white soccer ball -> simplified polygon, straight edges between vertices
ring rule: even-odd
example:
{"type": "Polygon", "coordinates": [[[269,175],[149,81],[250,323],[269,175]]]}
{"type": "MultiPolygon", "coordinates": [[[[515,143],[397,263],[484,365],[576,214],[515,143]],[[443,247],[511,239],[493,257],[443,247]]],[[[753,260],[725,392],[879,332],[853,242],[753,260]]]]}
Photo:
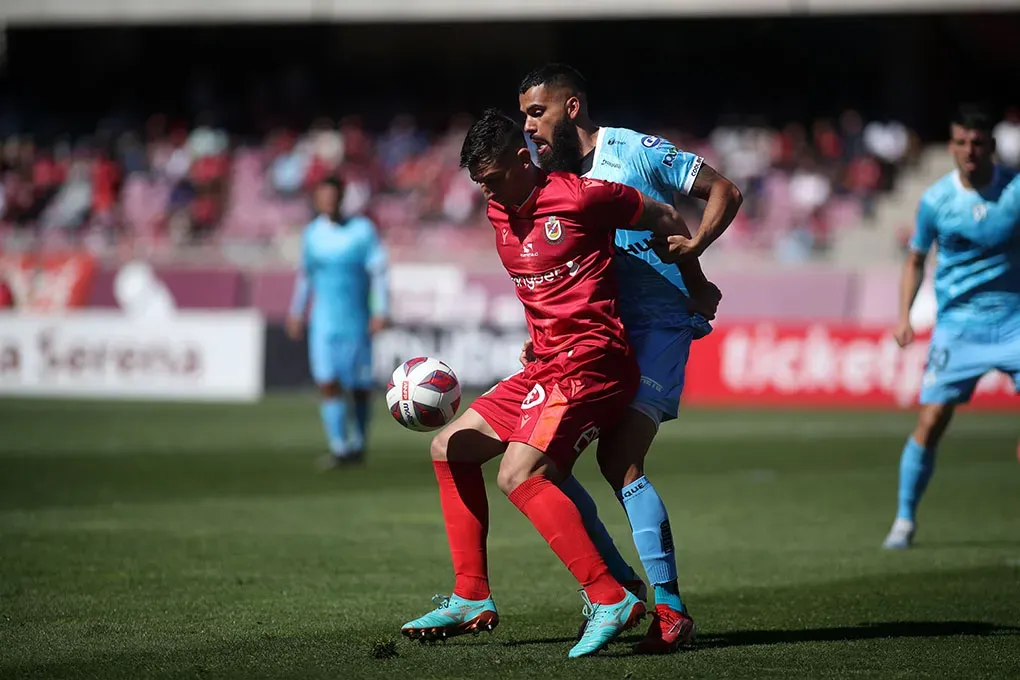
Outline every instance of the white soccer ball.
{"type": "Polygon", "coordinates": [[[394,370],[386,395],[387,405],[394,419],[406,428],[421,432],[436,430],[446,425],[455,417],[461,401],[461,388],[455,373],[447,364],[434,358],[417,357],[408,360],[394,370]]]}

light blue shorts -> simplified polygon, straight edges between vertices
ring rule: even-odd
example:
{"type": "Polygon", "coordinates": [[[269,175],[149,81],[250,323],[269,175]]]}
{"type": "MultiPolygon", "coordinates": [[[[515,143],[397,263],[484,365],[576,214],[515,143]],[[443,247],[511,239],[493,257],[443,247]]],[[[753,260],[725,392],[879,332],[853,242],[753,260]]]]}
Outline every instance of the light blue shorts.
{"type": "Polygon", "coordinates": [[[337,381],[344,389],[369,389],[373,386],[372,365],[372,344],[370,338],[352,338],[323,335],[309,334],[309,359],[312,377],[316,383],[321,385],[337,381]]]}
{"type": "Polygon", "coordinates": [[[676,418],[685,381],[686,364],[695,332],[694,328],[656,329],[628,331],[628,339],[635,353],[641,372],[640,386],[630,407],[649,417],[656,425],[676,418]]]}
{"type": "Polygon", "coordinates": [[[1014,382],[1014,388],[1020,391],[1020,331],[1004,333],[994,324],[984,325],[975,325],[965,328],[936,326],[932,336],[920,396],[920,404],[965,403],[969,401],[980,378],[993,370],[999,370],[1011,376],[1014,382]]]}

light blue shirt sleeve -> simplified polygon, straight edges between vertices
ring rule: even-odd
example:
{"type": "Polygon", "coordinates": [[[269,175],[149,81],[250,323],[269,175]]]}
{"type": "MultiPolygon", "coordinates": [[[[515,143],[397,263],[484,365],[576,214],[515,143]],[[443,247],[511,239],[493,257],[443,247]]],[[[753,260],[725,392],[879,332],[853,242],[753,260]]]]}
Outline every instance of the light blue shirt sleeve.
{"type": "Polygon", "coordinates": [[[371,232],[371,237],[366,254],[365,267],[370,279],[370,295],[369,306],[373,317],[389,317],[389,309],[388,255],[374,227],[371,232]]]}
{"type": "Polygon", "coordinates": [[[703,158],[680,149],[667,140],[652,136],[646,136],[641,139],[642,150],[652,178],[661,189],[668,192],[675,191],[688,196],[703,164],[703,158]]]}
{"type": "Polygon", "coordinates": [[[929,201],[922,199],[919,204],[916,216],[916,224],[914,232],[909,245],[910,249],[918,253],[927,254],[935,240],[937,236],[937,230],[935,220],[935,209],[930,205],[929,201]]]}
{"type": "Polygon", "coordinates": [[[301,260],[298,270],[289,311],[291,316],[303,318],[306,310],[311,286],[309,278],[308,267],[309,260],[308,255],[308,236],[307,231],[302,238],[301,260]]]}

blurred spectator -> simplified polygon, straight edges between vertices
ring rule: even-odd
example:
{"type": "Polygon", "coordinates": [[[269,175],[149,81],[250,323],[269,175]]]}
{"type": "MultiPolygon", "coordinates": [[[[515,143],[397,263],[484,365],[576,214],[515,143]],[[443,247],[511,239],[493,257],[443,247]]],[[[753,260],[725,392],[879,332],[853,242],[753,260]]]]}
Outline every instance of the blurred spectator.
{"type": "Polygon", "coordinates": [[[794,171],[790,179],[789,188],[791,200],[795,209],[795,216],[799,219],[803,219],[824,205],[831,195],[832,189],[830,181],[819,169],[815,161],[808,158],[801,167],[794,171]]]}
{"type": "Polygon", "coordinates": [[[909,137],[908,132],[904,125],[898,122],[883,123],[878,121],[873,121],[864,128],[864,141],[866,149],[881,160],[889,164],[894,164],[904,159],[908,150],[909,137]]]}
{"type": "Polygon", "coordinates": [[[1020,169],[1020,109],[1014,108],[1009,109],[1001,122],[997,124],[993,131],[993,135],[995,139],[998,156],[1001,162],[1005,165],[1015,169],[1020,169]]]}
{"type": "Polygon", "coordinates": [[[393,120],[390,127],[380,141],[378,148],[379,159],[384,170],[388,172],[396,172],[401,165],[418,157],[426,149],[426,140],[423,134],[418,129],[414,117],[409,114],[398,114],[393,120]]]}
{"type": "MultiPolygon", "coordinates": [[[[122,121],[90,139],[77,139],[72,155],[67,142],[40,146],[24,136],[0,139],[0,223],[84,236],[117,234],[125,242],[172,248],[207,242],[264,248],[308,221],[307,188],[327,176],[337,176],[347,183],[342,210],[346,216],[371,211],[384,237],[397,248],[470,253],[489,244],[481,192],[459,165],[460,148],[471,117],[464,114],[453,116],[445,130],[428,133],[410,115],[398,115],[382,135],[370,135],[360,117],[318,118],[306,130],[266,127],[270,132],[250,145],[233,146],[230,136],[204,113],[193,129],[155,113],[140,130],[119,131],[122,121]]],[[[745,204],[721,248],[752,249],[789,261],[803,260],[829,247],[838,228],[874,214],[876,195],[909,155],[911,132],[897,122],[868,123],[851,109],[834,121],[791,122],[778,128],[747,118],[716,128],[702,139],[667,129],[656,131],[702,157],[741,186],[745,204]]],[[[997,130],[1004,159],[1017,155],[1010,140],[1020,132],[1016,115],[997,130]]],[[[701,208],[697,201],[683,200],[678,206],[687,219],[697,222],[701,208]]]]}
{"type": "Polygon", "coordinates": [[[867,155],[861,155],[852,159],[847,168],[845,176],[845,188],[860,201],[864,217],[870,220],[875,216],[875,197],[881,183],[881,167],[873,156],[867,155]]]}

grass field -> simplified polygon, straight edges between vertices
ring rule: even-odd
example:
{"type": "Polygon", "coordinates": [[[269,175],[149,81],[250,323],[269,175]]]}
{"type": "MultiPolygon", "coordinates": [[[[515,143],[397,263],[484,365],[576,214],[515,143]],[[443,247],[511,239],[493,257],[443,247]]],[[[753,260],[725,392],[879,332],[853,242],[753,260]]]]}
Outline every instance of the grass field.
{"type": "MultiPolygon", "coordinates": [[[[666,658],[632,657],[633,634],[593,659],[566,659],[582,606],[572,579],[526,520],[491,486],[490,574],[503,621],[495,633],[426,647],[399,637],[401,623],[428,610],[433,593],[449,592],[452,577],[426,437],[403,431],[380,409],[367,467],[322,474],[313,469],[322,447],[315,400],[304,394],[272,397],[255,407],[0,401],[0,676],[7,678],[488,678],[615,678],[907,677],[1020,678],[1020,415],[962,414],[946,441],[924,506],[916,550],[894,554],[878,549],[893,516],[898,457],[912,414],[690,412],[663,430],[652,456],[651,475],[671,510],[683,591],[700,630],[697,649],[666,658]],[[393,641],[397,655],[377,654],[393,641]]],[[[578,467],[626,555],[635,558],[625,518],[587,456],[578,467]]]]}

